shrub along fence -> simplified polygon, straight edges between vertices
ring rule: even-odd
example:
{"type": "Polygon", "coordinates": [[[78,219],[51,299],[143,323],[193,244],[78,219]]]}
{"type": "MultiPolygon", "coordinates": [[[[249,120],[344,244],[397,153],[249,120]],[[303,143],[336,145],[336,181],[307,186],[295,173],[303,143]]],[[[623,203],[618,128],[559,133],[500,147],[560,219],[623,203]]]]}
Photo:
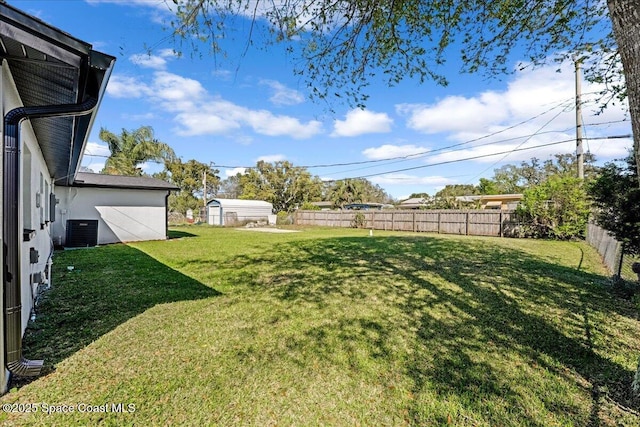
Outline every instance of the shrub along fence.
{"type": "Polygon", "coordinates": [[[366,211],[296,211],[294,219],[294,223],[298,225],[307,225],[348,228],[357,226],[363,228],[378,230],[421,232],[428,232],[465,235],[514,237],[518,235],[519,224],[514,210],[391,210],[370,210],[366,211]]]}
{"type": "Polygon", "coordinates": [[[640,262],[640,259],[624,253],[621,242],[619,242],[605,230],[594,223],[590,222],[587,227],[586,240],[589,244],[597,250],[603,258],[605,264],[613,274],[627,281],[638,281],[638,275],[632,271],[632,264],[635,262],[640,262]]]}

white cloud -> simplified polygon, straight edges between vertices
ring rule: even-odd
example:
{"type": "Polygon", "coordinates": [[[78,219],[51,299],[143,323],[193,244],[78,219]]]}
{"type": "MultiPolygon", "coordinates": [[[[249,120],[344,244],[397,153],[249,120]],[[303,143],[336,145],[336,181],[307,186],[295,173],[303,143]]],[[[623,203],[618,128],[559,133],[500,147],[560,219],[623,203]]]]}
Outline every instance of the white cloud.
{"type": "Polygon", "coordinates": [[[362,153],[367,159],[376,160],[386,159],[400,157],[409,157],[424,154],[430,150],[426,148],[414,145],[396,145],[386,144],[378,147],[365,149],[362,153]]]}
{"type": "Polygon", "coordinates": [[[154,72],[153,87],[153,93],[152,97],[163,102],[165,106],[173,111],[198,111],[194,104],[205,97],[207,93],[203,86],[196,80],[187,78],[171,73],[163,71],[154,72]]]}
{"type": "MultiPolygon", "coordinates": [[[[457,132],[481,132],[486,134],[490,127],[515,125],[523,121],[540,127],[553,118],[554,128],[575,126],[574,98],[575,94],[575,78],[571,67],[564,67],[561,73],[556,72],[556,66],[549,66],[517,73],[515,79],[510,82],[505,91],[486,91],[471,97],[449,96],[433,104],[396,104],[396,112],[407,117],[407,127],[423,133],[457,132]]],[[[583,93],[588,94],[601,89],[585,82],[583,86],[583,93]]],[[[595,104],[583,106],[584,116],[593,116],[595,104]]],[[[620,118],[624,115],[623,109],[616,106],[607,111],[620,118]]],[[[586,95],[583,100],[590,101],[586,95]]]]}
{"type": "Polygon", "coordinates": [[[109,149],[107,145],[103,143],[92,142],[88,142],[83,153],[83,157],[81,162],[82,166],[86,167],[92,170],[93,172],[98,173],[104,169],[105,164],[106,160],[111,154],[109,149]]]}
{"type": "Polygon", "coordinates": [[[137,78],[129,76],[124,76],[115,74],[110,77],[106,90],[107,94],[116,98],[143,98],[152,94],[151,88],[146,84],[137,78]]]}
{"type": "Polygon", "coordinates": [[[98,156],[102,157],[106,156],[110,156],[111,152],[106,144],[93,142],[88,142],[85,148],[84,154],[87,156],[98,156]]]}
{"type": "Polygon", "coordinates": [[[246,127],[261,135],[274,136],[288,136],[294,139],[307,139],[322,132],[322,123],[316,120],[303,122],[294,117],[274,114],[267,110],[255,110],[235,104],[222,98],[210,95],[199,81],[164,71],[155,71],[152,82],[148,84],[136,78],[115,76],[110,83],[108,91],[111,96],[122,98],[147,98],[149,102],[167,112],[175,113],[174,119],[177,124],[175,130],[177,134],[185,136],[219,134],[246,127]]]}
{"type": "Polygon", "coordinates": [[[184,112],[176,115],[174,120],[180,124],[174,129],[178,135],[189,136],[213,134],[221,134],[226,133],[231,130],[241,128],[238,122],[219,116],[214,113],[200,112],[196,113],[190,112],[184,112]]]}
{"type": "Polygon", "coordinates": [[[385,133],[390,132],[393,121],[386,113],[377,113],[370,111],[358,109],[353,109],[346,114],[345,120],[334,120],[334,132],[330,135],[336,137],[341,136],[345,136],[349,137],[372,133],[385,133]]]}
{"type": "Polygon", "coordinates": [[[134,54],[129,57],[129,59],[133,64],[138,65],[142,67],[160,70],[164,70],[166,68],[167,60],[161,57],[148,54],[134,54]]]}
{"type": "Polygon", "coordinates": [[[95,173],[99,173],[104,169],[105,163],[106,162],[92,162],[87,164],[83,164],[83,166],[89,169],[95,173]]]}
{"type": "MultiPolygon", "coordinates": [[[[553,154],[575,152],[575,75],[569,63],[559,74],[555,65],[517,73],[504,91],[486,91],[470,97],[449,96],[433,104],[396,104],[396,113],[406,116],[406,126],[421,133],[440,134],[445,143],[439,144],[438,149],[448,145],[465,144],[454,149],[460,151],[435,153],[425,158],[427,163],[441,162],[485,155],[555,142],[560,144],[530,150],[514,152],[504,158],[504,162],[515,162],[529,159],[534,156],[543,159],[553,154]]],[[[586,137],[596,137],[614,133],[627,133],[630,127],[628,122],[606,128],[601,126],[588,126],[593,123],[623,120],[627,115],[624,105],[611,105],[601,115],[596,115],[598,106],[592,94],[603,90],[601,86],[583,82],[583,117],[585,124],[586,137]]],[[[607,145],[597,144],[601,150],[597,157],[607,158],[625,151],[628,144],[619,140],[607,145]]],[[[500,161],[503,155],[477,158],[475,162],[490,163],[500,161]]]]}
{"type": "Polygon", "coordinates": [[[304,96],[297,90],[289,88],[278,81],[264,79],[260,80],[260,84],[270,87],[272,91],[272,95],[269,99],[273,104],[278,106],[287,105],[296,105],[304,102],[304,96]]]}
{"type": "Polygon", "coordinates": [[[235,176],[238,174],[244,175],[246,173],[247,169],[243,167],[236,167],[238,168],[229,169],[225,169],[224,172],[226,178],[233,177],[231,176],[235,176]]]}
{"type": "Polygon", "coordinates": [[[475,98],[466,98],[458,96],[450,96],[435,104],[402,104],[397,107],[398,113],[410,115],[406,125],[412,129],[425,133],[437,133],[445,131],[458,131],[470,129],[481,129],[488,123],[499,123],[509,116],[500,96],[494,92],[486,92],[475,98]]]}
{"type": "Polygon", "coordinates": [[[264,161],[270,163],[287,160],[286,159],[286,155],[280,154],[276,154],[272,155],[267,155],[261,156],[255,161],[264,161]]]}
{"type": "Polygon", "coordinates": [[[167,63],[167,59],[175,58],[175,52],[171,49],[162,49],[155,54],[149,53],[143,53],[131,55],[129,59],[133,64],[138,65],[145,68],[149,68],[157,70],[165,70],[167,63]]]}

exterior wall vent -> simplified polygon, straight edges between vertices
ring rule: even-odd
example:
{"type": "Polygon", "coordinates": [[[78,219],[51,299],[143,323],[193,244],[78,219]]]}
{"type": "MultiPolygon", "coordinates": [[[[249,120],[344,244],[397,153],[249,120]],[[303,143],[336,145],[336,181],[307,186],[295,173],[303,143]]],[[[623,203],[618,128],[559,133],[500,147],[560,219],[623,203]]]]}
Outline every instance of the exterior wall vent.
{"type": "Polygon", "coordinates": [[[97,245],[98,237],[98,220],[68,220],[67,225],[66,240],[65,247],[77,248],[82,247],[92,247],[97,245]]]}

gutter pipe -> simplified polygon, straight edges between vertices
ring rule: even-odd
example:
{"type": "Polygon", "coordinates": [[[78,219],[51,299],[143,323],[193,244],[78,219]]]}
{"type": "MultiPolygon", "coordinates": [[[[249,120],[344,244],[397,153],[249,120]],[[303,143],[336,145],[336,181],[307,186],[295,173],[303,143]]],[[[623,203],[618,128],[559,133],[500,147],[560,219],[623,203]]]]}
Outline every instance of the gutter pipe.
{"type": "Polygon", "coordinates": [[[4,274],[4,319],[5,361],[7,369],[13,374],[20,376],[35,376],[39,375],[44,362],[40,360],[27,360],[22,354],[21,260],[20,255],[20,248],[22,232],[19,228],[19,197],[21,189],[20,123],[26,119],[75,116],[90,114],[96,107],[98,102],[97,98],[90,97],[85,101],[78,104],[66,104],[43,106],[19,107],[12,110],[5,115],[4,120],[3,193],[3,204],[4,274]]]}

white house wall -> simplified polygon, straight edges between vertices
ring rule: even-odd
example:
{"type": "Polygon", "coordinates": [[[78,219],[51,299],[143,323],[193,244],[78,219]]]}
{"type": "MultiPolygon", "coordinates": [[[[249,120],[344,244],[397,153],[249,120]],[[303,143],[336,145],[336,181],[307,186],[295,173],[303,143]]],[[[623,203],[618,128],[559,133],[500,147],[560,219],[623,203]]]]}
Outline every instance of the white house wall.
{"type": "Polygon", "coordinates": [[[56,214],[59,220],[55,224],[53,232],[53,239],[56,244],[64,245],[66,238],[67,220],[98,220],[98,244],[150,240],[160,240],[166,238],[166,211],[165,204],[167,192],[160,190],[121,189],[85,187],[57,187],[56,196],[60,201],[56,209],[56,214]]]}
{"type": "MultiPolygon", "coordinates": [[[[48,261],[52,251],[48,213],[48,193],[53,191],[52,180],[44,159],[29,121],[22,122],[20,131],[22,160],[21,165],[22,175],[21,186],[22,190],[19,196],[19,229],[28,228],[34,230],[34,238],[28,241],[23,241],[19,247],[21,267],[22,334],[26,328],[33,306],[33,295],[37,290],[37,285],[32,285],[32,278],[34,274],[39,273],[44,277],[48,261]],[[36,249],[38,256],[38,262],[30,263],[30,248],[36,249]]],[[[3,120],[6,113],[22,105],[9,69],[3,60],[1,69],[0,90],[2,97],[2,114],[3,120]]],[[[0,369],[0,393],[5,391],[8,379],[8,374],[4,368],[4,337],[0,341],[0,362],[3,369],[0,369]]],[[[4,334],[4,317],[0,316],[0,333],[4,334]]],[[[0,161],[0,188],[4,174],[0,161]]],[[[0,305],[4,307],[4,302],[0,291],[0,305]]],[[[4,220],[2,210],[0,209],[0,221],[4,220]]],[[[2,236],[2,227],[0,227],[0,239],[2,236]]]]}

